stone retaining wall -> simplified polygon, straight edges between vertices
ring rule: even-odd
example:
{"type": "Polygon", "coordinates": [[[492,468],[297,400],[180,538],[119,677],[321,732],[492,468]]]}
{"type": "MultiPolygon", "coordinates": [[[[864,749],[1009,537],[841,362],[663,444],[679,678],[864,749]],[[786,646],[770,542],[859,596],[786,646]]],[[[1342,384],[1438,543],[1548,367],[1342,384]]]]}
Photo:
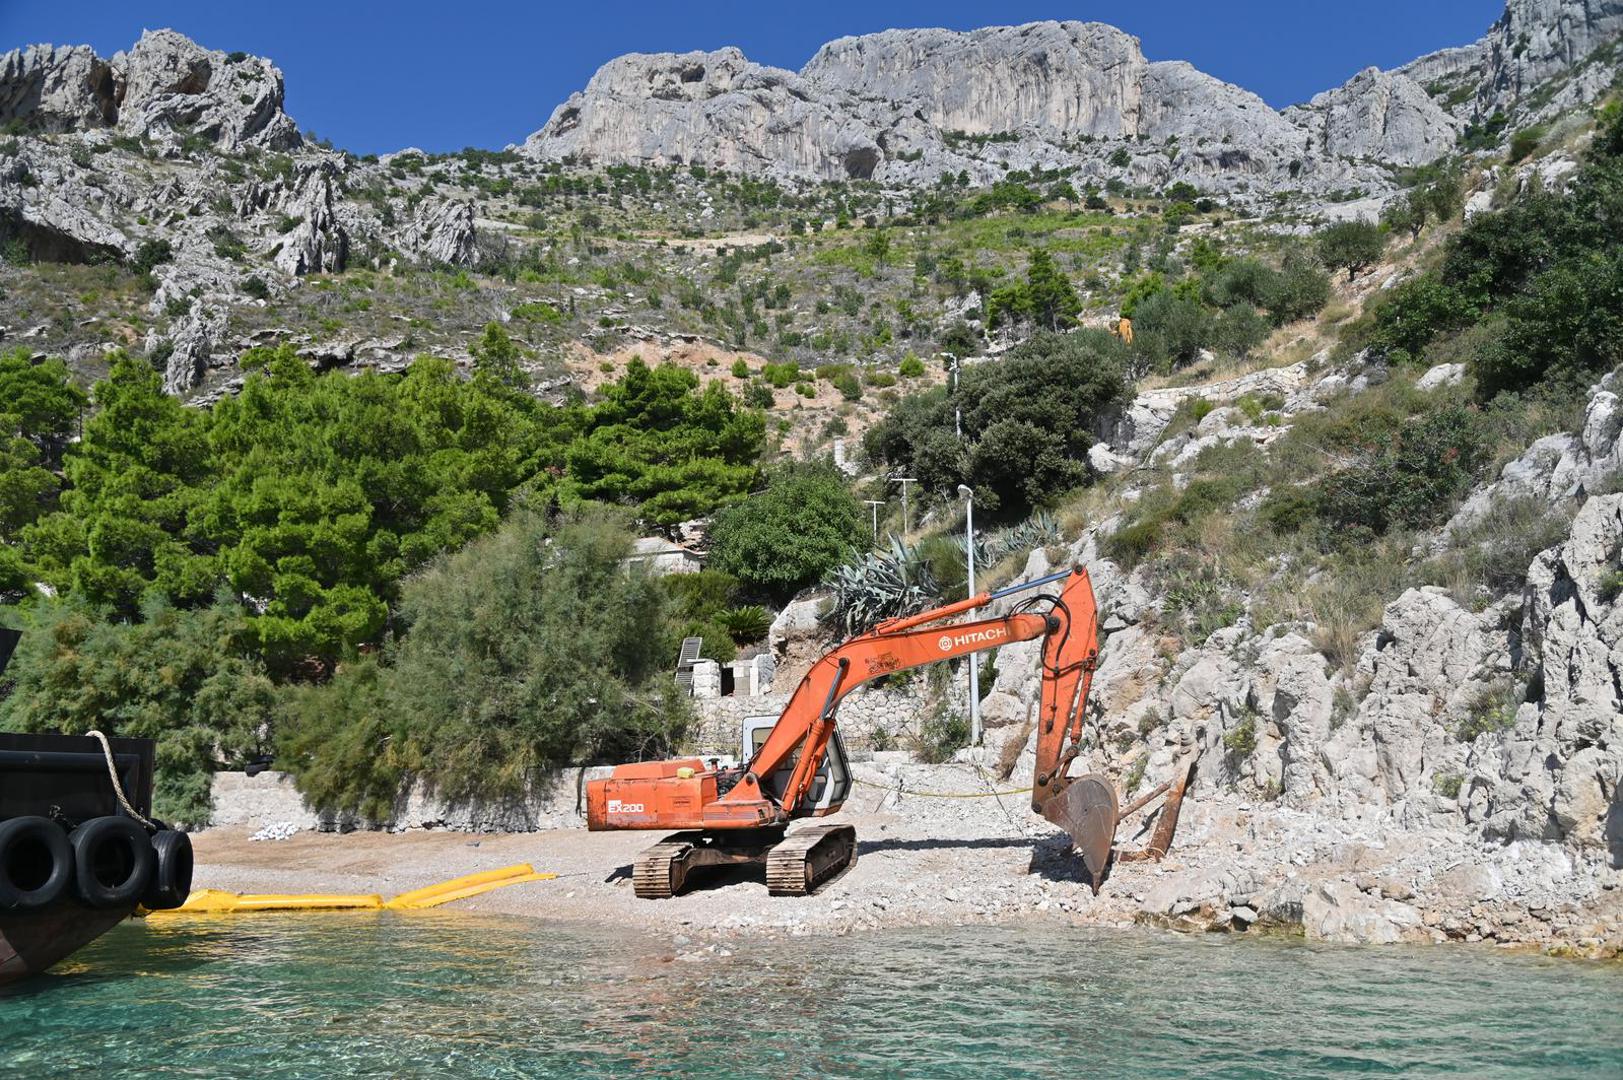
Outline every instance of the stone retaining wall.
{"type": "MultiPolygon", "coordinates": [[[[838,713],[839,728],[849,748],[864,748],[873,746],[876,733],[884,732],[879,741],[884,744],[888,735],[890,745],[905,745],[932,711],[932,705],[924,690],[922,678],[901,687],[863,687],[853,692],[842,701],[838,713]]],[[[701,754],[739,755],[743,721],[748,716],[777,716],[791,698],[788,692],[753,697],[743,696],[694,700],[699,725],[693,736],[694,749],[701,754]]]]}
{"type": "Polygon", "coordinates": [[[320,813],[307,807],[288,774],[270,771],[251,777],[239,772],[219,772],[213,777],[211,827],[242,826],[256,831],[270,825],[289,823],[299,830],[344,831],[379,828],[397,832],[417,828],[438,828],[471,832],[523,832],[583,825],[583,814],[576,813],[577,793],[584,780],[609,773],[607,767],[565,770],[537,783],[527,797],[495,801],[449,802],[418,788],[398,802],[390,819],[384,822],[361,821],[352,815],[320,813]]]}

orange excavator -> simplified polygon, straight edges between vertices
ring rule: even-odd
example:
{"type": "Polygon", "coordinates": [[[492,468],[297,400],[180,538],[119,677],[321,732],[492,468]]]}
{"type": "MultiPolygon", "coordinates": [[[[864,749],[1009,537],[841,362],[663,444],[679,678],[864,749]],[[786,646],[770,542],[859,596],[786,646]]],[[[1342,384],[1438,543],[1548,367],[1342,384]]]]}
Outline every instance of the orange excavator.
{"type": "MultiPolygon", "coordinates": [[[[692,870],[708,866],[764,864],[769,892],[775,895],[808,895],[855,863],[857,851],[854,827],[843,824],[814,825],[787,832],[790,821],[836,813],[849,793],[852,775],[834,719],[842,698],[865,683],[901,671],[1018,642],[1042,639],[1042,687],[1031,808],[1067,831],[1081,856],[1096,894],[1111,858],[1116,828],[1123,815],[1113,781],[1099,773],[1070,778],[1069,769],[1080,750],[1085,708],[1098,653],[1096,602],[1087,570],[1077,568],[903,618],[891,619],[833,649],[812,666],[780,715],[745,729],[744,764],[726,768],[697,757],[617,766],[609,777],[588,782],[587,811],[589,830],[681,830],[640,853],[633,868],[634,891],[642,898],[666,898],[681,892],[692,870]],[[1011,595],[1063,581],[1059,595],[1036,594],[1014,604],[1006,615],[965,622],[945,623],[1011,595]]],[[[1160,858],[1169,847],[1190,770],[1185,766],[1175,778],[1125,808],[1130,814],[1164,793],[1167,801],[1148,847],[1122,856],[1160,858]]]]}

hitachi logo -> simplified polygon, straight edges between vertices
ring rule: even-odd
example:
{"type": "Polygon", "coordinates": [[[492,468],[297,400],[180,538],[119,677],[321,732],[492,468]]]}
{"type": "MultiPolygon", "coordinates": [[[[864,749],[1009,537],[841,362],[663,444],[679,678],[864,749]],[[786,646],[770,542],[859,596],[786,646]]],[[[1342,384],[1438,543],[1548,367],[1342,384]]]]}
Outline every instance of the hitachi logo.
{"type": "Polygon", "coordinates": [[[989,629],[954,635],[942,634],[937,643],[941,651],[946,652],[958,647],[988,644],[1002,640],[1009,635],[1005,627],[995,627],[989,629]]]}

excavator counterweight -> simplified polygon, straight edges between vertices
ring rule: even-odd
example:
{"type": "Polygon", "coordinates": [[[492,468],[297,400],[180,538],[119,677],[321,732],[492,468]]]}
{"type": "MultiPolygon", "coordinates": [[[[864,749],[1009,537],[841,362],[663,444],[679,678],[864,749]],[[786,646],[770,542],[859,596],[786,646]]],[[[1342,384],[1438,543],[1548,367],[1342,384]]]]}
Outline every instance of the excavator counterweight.
{"type": "MultiPolygon", "coordinates": [[[[1023,641],[1042,640],[1042,692],[1038,718],[1032,809],[1064,830],[1081,856],[1095,894],[1108,870],[1121,811],[1114,781],[1100,773],[1071,778],[1069,768],[1080,752],[1086,706],[1098,652],[1096,603],[1087,570],[1077,568],[904,618],[888,620],[838,646],[814,663],[780,715],[746,731],[742,764],[722,769],[691,758],[617,766],[610,777],[587,783],[587,815],[589,830],[683,829],[643,852],[633,870],[636,895],[657,899],[681,892],[691,872],[704,866],[764,864],[769,891],[775,895],[806,895],[851,867],[857,855],[855,830],[847,824],[822,824],[787,832],[791,821],[837,813],[850,790],[850,770],[834,719],[841,699],[859,686],[890,674],[1023,641]],[[1014,603],[1004,615],[966,622],[946,622],[1010,596],[1061,582],[1059,596],[1036,594],[1014,603]]],[[[1187,769],[1181,782],[1162,786],[1168,799],[1149,856],[1164,856],[1187,780],[1187,769]]]]}

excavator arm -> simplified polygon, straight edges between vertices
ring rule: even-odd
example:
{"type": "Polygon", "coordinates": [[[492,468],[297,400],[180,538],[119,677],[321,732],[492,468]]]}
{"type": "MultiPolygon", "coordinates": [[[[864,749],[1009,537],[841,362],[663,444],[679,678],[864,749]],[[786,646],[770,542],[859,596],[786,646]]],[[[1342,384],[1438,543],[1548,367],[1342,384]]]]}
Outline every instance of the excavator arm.
{"type": "Polygon", "coordinates": [[[908,617],[890,620],[832,650],[816,662],[802,680],[760,749],[747,764],[732,770],[707,771],[699,759],[620,766],[609,780],[594,781],[588,791],[588,823],[592,829],[657,828],[752,829],[781,824],[805,813],[805,802],[828,748],[840,700],[860,686],[889,674],[1042,637],[1043,682],[1033,806],[1039,810],[1065,787],[1065,771],[1076,754],[1087,693],[1097,654],[1096,606],[1087,570],[1077,568],[908,617]],[[975,621],[944,624],[944,620],[986,608],[999,599],[1062,581],[1060,596],[1034,595],[1016,604],[1006,615],[975,621]],[[764,780],[792,766],[791,778],[776,795],[766,789],[764,780]]]}
{"type": "Polygon", "coordinates": [[[826,753],[840,699],[860,686],[882,676],[1023,641],[1044,638],[1042,695],[1036,769],[1044,781],[1034,789],[1034,806],[1053,795],[1066,768],[1081,736],[1082,711],[1097,656],[1096,604],[1086,570],[1067,571],[903,619],[891,620],[833,650],[818,661],[805,676],[764,744],[746,769],[756,777],[772,775],[800,751],[792,776],[783,792],[779,808],[791,817],[800,809],[826,753]],[[935,625],[953,616],[983,609],[998,599],[1058,581],[1066,582],[1059,597],[1034,596],[1001,617],[948,625],[935,625]]]}

